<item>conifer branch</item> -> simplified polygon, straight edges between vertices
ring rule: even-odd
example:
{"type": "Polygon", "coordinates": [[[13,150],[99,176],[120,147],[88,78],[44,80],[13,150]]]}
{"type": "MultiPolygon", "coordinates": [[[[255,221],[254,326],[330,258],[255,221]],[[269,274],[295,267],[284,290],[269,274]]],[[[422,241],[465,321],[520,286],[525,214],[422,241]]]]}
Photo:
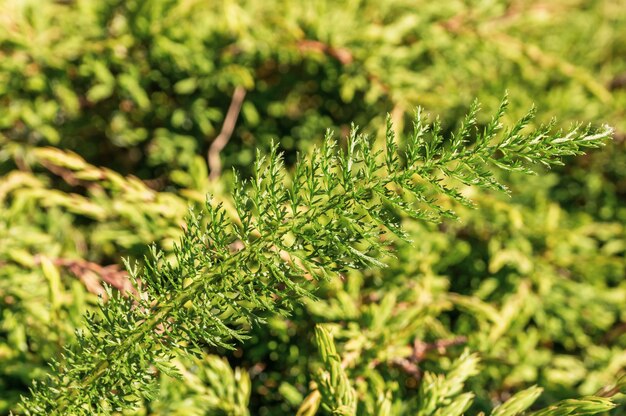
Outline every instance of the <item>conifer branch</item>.
{"type": "Polygon", "coordinates": [[[477,128],[478,103],[474,103],[458,132],[446,138],[439,122],[430,122],[417,110],[412,134],[399,144],[388,117],[385,150],[377,150],[370,139],[353,126],[344,147],[339,146],[329,131],[321,147],[297,162],[292,175],[288,175],[276,145],[267,156],[257,154],[252,180],[237,179],[232,197],[238,219],[232,220],[221,206],[208,201],[203,214],[191,213],[183,236],[174,251],[175,261],[169,261],[155,247],[141,271],[127,265],[132,282],[140,291],[125,297],[109,291],[109,301],[100,305],[100,314],[87,316],[87,331],[78,333],[78,345],[68,349],[62,361],[55,363],[50,381],[34,387],[33,397],[23,402],[24,414],[75,415],[106,414],[135,406],[142,400],[150,400],[155,394],[157,372],[177,375],[171,361],[176,354],[194,353],[209,345],[229,348],[245,339],[250,326],[263,323],[268,313],[286,313],[303,297],[313,297],[307,278],[328,279],[346,270],[385,265],[380,260],[390,241],[379,237],[388,230],[405,238],[400,222],[403,215],[420,220],[438,221],[442,217],[455,215],[440,205],[441,196],[469,205],[459,185],[476,185],[486,189],[506,190],[488,167],[531,173],[531,164],[559,164],[561,157],[581,153],[585,148],[598,146],[611,135],[611,129],[575,128],[566,133],[552,131],[552,125],[528,129],[534,111],[505,131],[501,122],[506,106],[506,99],[485,129],[477,128]]]}

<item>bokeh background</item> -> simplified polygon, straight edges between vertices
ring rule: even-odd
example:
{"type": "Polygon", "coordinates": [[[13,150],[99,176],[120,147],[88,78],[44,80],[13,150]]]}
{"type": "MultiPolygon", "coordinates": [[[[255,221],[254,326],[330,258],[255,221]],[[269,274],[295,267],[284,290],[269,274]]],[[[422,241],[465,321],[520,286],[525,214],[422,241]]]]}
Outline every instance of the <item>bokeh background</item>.
{"type": "MultiPolygon", "coordinates": [[[[136,414],[294,414],[310,391],[311,371],[317,365],[312,327],[319,322],[333,324],[341,351],[359,356],[350,370],[365,400],[379,389],[410,398],[416,394],[420,380],[392,365],[373,368],[368,364],[419,339],[427,344],[443,339],[462,340],[446,349],[430,350],[419,367],[438,372],[466,346],[482,355],[483,369],[468,385],[477,397],[472,412],[487,410],[524,387],[539,383],[546,390],[537,405],[592,393],[616,381],[626,369],[626,8],[624,0],[449,0],[437,2],[414,0],[324,0],[305,2],[285,0],[126,0],[0,0],[0,414],[9,414],[33,380],[44,378],[49,364],[73,338],[85,312],[94,309],[104,283],[121,290],[128,285],[121,258],[140,261],[151,242],[171,252],[189,206],[200,206],[208,192],[225,199],[232,185],[232,167],[247,175],[257,147],[263,151],[276,139],[290,164],[320,141],[327,127],[343,135],[353,121],[378,141],[388,112],[398,131],[408,131],[416,105],[440,117],[447,131],[455,128],[475,97],[483,104],[482,122],[488,120],[507,91],[510,103],[507,122],[521,117],[534,103],[539,124],[555,119],[558,127],[577,123],[610,124],[615,128],[615,140],[583,157],[567,159],[565,166],[529,179],[508,175],[513,197],[476,193],[477,210],[458,208],[463,221],[438,224],[405,223],[417,244],[400,246],[388,269],[355,273],[319,288],[320,301],[306,303],[289,318],[275,317],[234,352],[209,350],[195,362],[180,362],[188,370],[181,382],[164,377],[161,398],[137,410],[136,414]]],[[[395,415],[409,410],[398,401],[395,415]]]]}

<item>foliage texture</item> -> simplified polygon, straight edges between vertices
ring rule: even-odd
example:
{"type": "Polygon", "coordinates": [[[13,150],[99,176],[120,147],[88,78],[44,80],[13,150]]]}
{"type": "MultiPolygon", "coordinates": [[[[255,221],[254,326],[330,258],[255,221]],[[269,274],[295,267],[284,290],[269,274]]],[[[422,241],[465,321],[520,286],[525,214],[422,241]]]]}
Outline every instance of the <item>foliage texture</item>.
{"type": "MultiPolygon", "coordinates": [[[[237,217],[231,219],[222,207],[208,202],[205,209],[206,225],[194,213],[190,216],[180,243],[174,249],[175,261],[168,261],[156,247],[141,270],[128,266],[134,289],[124,292],[108,293],[109,299],[98,314],[89,315],[86,330],[78,332],[78,346],[69,350],[55,368],[56,375],[26,403],[27,414],[85,414],[116,411],[136,406],[140,400],[155,397],[155,370],[176,376],[176,370],[169,364],[176,352],[194,351],[204,346],[231,348],[233,341],[245,339],[250,327],[262,322],[268,312],[287,313],[301,297],[313,296],[306,284],[311,280],[325,279],[348,270],[384,265],[377,258],[390,240],[381,239],[385,229],[406,237],[396,220],[399,212],[419,220],[435,220],[455,213],[441,207],[437,199],[442,196],[467,205],[470,201],[459,191],[458,184],[501,190],[505,189],[487,168],[487,163],[506,170],[530,172],[526,163],[559,163],[559,157],[579,153],[583,148],[596,146],[612,132],[607,128],[597,131],[576,128],[568,132],[551,132],[552,125],[525,132],[533,111],[505,131],[500,121],[506,106],[506,99],[488,125],[481,132],[476,125],[477,104],[473,105],[459,130],[446,139],[438,122],[427,123],[420,110],[416,111],[413,133],[399,145],[388,120],[385,151],[376,151],[366,136],[353,127],[344,148],[339,149],[331,134],[327,133],[323,146],[296,164],[293,175],[288,179],[281,156],[274,150],[266,157],[257,155],[255,173],[248,186],[245,181],[238,181],[232,196],[237,217]]],[[[337,395],[337,400],[355,401],[348,392],[337,395]]],[[[339,405],[339,412],[347,412],[354,404],[339,405]]]]}
{"type": "MultiPolygon", "coordinates": [[[[161,253],[157,264],[178,264],[177,253],[190,205],[202,234],[212,218],[206,211],[205,194],[212,194],[212,210],[220,204],[229,222],[241,224],[233,199],[233,165],[242,178],[253,178],[256,147],[264,155],[282,153],[286,169],[284,186],[290,188],[299,154],[310,156],[328,127],[348,137],[351,121],[363,127],[374,153],[384,149],[387,112],[401,136],[400,151],[413,135],[414,109],[417,104],[441,116],[442,151],[448,148],[477,95],[486,111],[474,113],[479,131],[470,135],[471,146],[498,109],[505,89],[513,102],[501,121],[512,126],[534,102],[541,110],[524,131],[529,132],[557,116],[556,131],[574,120],[615,126],[614,140],[584,156],[565,156],[565,164],[533,176],[495,170],[487,172],[512,190],[510,196],[461,186],[449,176],[482,174],[481,154],[465,158],[470,167],[450,161],[447,172],[434,169],[438,184],[455,189],[478,210],[453,202],[438,186],[417,175],[414,179],[426,203],[389,184],[391,194],[406,197],[403,208],[380,199],[391,228],[405,239],[382,235],[394,256],[360,242],[353,247],[385,265],[340,271],[341,277],[311,281],[307,271],[297,286],[316,297],[284,299],[287,291],[280,283],[266,304],[288,314],[253,308],[256,317],[234,323],[244,341],[224,341],[231,349],[201,341],[192,357],[174,349],[163,371],[147,362],[151,393],[121,400],[131,406],[124,415],[254,414],[267,415],[329,413],[332,405],[319,376],[323,362],[315,329],[319,323],[334,339],[336,357],[357,397],[357,413],[416,414],[426,372],[445,378],[466,349],[480,360],[479,372],[465,380],[462,393],[474,394],[466,414],[489,413],[534,384],[544,389],[530,409],[548,408],[560,401],[599,395],[623,404],[619,381],[626,367],[626,226],[626,117],[626,11],[621,0],[496,0],[432,2],[409,0],[322,0],[314,2],[239,0],[212,2],[200,0],[3,0],[0,15],[0,414],[19,413],[20,396],[29,397],[33,380],[46,384],[54,360],[63,369],[69,364],[59,357],[67,344],[76,353],[77,332],[88,334],[84,313],[102,319],[101,304],[134,287],[121,259],[140,268],[155,263],[149,244],[161,253]],[[217,155],[212,149],[222,138],[238,96],[240,106],[225,146],[217,155]],[[413,221],[416,213],[439,221],[413,221]],[[217,157],[224,169],[206,162],[217,157]]],[[[237,237],[228,255],[244,247],[237,237]]],[[[454,395],[435,402],[443,409],[454,395]]],[[[606,414],[623,414],[623,405],[606,414]]]]}

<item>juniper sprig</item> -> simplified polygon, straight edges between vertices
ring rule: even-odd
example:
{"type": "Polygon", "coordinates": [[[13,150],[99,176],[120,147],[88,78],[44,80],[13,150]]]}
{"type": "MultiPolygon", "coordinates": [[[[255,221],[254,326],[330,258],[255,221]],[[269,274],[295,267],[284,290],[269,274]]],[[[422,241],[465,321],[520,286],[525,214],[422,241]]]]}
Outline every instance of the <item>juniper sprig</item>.
{"type": "Polygon", "coordinates": [[[232,197],[236,215],[232,216],[224,207],[209,200],[203,213],[190,213],[184,234],[174,251],[175,260],[168,260],[156,247],[141,269],[127,265],[136,290],[125,295],[110,292],[108,302],[101,304],[99,313],[87,316],[86,330],[78,333],[78,343],[68,348],[63,358],[54,364],[49,382],[34,386],[33,397],[22,402],[25,414],[76,415],[105,414],[131,407],[154,396],[159,371],[176,376],[176,368],[170,363],[176,354],[192,354],[209,345],[229,348],[245,339],[250,326],[262,323],[269,313],[286,313],[303,297],[313,297],[311,280],[327,279],[347,270],[384,265],[379,258],[388,251],[389,239],[380,238],[387,230],[405,238],[400,222],[404,216],[420,220],[438,220],[443,216],[455,215],[440,202],[442,197],[469,204],[460,191],[465,184],[506,191],[506,187],[497,180],[490,167],[529,173],[533,164],[558,164],[563,156],[580,154],[584,148],[598,146],[611,135],[611,128],[575,128],[567,132],[553,131],[552,125],[529,129],[533,111],[506,130],[501,123],[507,100],[484,129],[477,126],[478,104],[474,104],[458,131],[448,137],[443,134],[439,121],[429,122],[419,109],[415,114],[413,133],[399,143],[388,117],[385,150],[378,150],[373,140],[353,126],[343,147],[327,131],[322,146],[297,162],[291,175],[284,166],[282,156],[275,144],[268,155],[257,155],[251,180],[237,179],[232,197]]]}

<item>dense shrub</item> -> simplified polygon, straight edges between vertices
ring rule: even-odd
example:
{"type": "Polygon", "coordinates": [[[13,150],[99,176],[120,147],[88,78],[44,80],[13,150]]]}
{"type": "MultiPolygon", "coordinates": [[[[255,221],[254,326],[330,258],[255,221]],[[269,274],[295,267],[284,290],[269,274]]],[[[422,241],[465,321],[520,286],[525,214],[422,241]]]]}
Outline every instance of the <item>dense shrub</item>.
{"type": "MultiPolygon", "coordinates": [[[[233,166],[247,179],[253,174],[254,148],[267,155],[273,138],[285,152],[285,163],[292,168],[298,151],[307,156],[329,127],[345,136],[354,121],[371,136],[375,150],[384,148],[385,114],[390,113],[398,132],[411,133],[415,105],[441,116],[445,138],[458,128],[476,95],[487,110],[477,115],[478,131],[488,123],[506,89],[512,105],[503,120],[511,125],[535,102],[540,111],[530,130],[558,115],[558,128],[579,121],[615,126],[614,140],[582,157],[567,157],[565,166],[533,177],[497,174],[512,190],[512,197],[462,188],[477,210],[437,201],[460,215],[461,221],[446,219],[436,225],[398,216],[412,243],[392,239],[396,258],[383,260],[388,267],[361,267],[318,286],[315,300],[292,304],[289,316],[264,316],[268,323],[250,328],[250,337],[232,351],[203,343],[201,356],[171,358],[183,374],[182,381],[163,375],[160,390],[136,410],[140,414],[246,414],[289,414],[322,406],[321,414],[344,399],[364,414],[453,413],[448,406],[486,412],[534,383],[544,389],[534,406],[539,409],[564,399],[601,393],[608,396],[626,367],[625,339],[626,163],[624,137],[626,12],[620,1],[486,2],[470,5],[460,2],[317,2],[313,5],[289,1],[79,1],[7,2],[0,18],[0,303],[0,413],[15,408],[34,380],[43,380],[65,344],[76,344],[74,331],[85,326],[82,315],[97,311],[97,294],[107,297],[104,281],[116,290],[131,290],[121,257],[142,262],[152,241],[171,261],[189,206],[201,211],[208,192],[232,214],[233,166]],[[210,180],[206,154],[221,130],[236,90],[246,91],[233,135],[220,154],[219,180],[210,180]],[[344,383],[340,394],[316,372],[320,365],[344,383]],[[435,373],[448,374],[448,381],[435,382],[435,373]],[[417,405],[432,400],[433,412],[417,405]]],[[[523,394],[536,399],[539,391],[532,389],[523,394]]]]}

